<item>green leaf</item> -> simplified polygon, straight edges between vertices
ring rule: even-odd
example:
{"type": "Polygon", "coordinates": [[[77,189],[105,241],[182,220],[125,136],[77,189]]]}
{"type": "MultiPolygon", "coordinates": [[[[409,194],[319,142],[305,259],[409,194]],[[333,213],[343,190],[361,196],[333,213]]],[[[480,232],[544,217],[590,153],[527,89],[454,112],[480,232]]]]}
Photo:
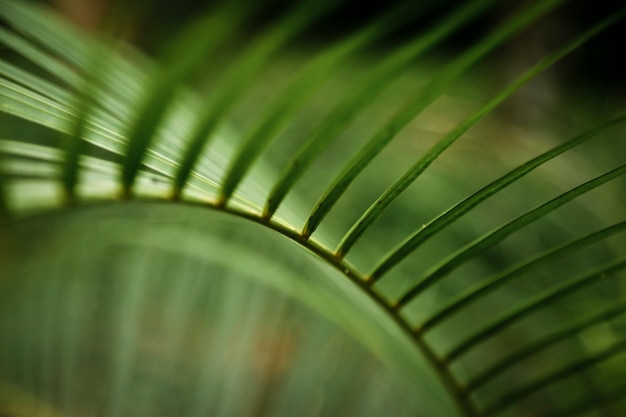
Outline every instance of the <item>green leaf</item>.
{"type": "Polygon", "coordinates": [[[546,290],[538,295],[523,302],[484,327],[449,351],[445,356],[445,361],[449,363],[457,359],[471,348],[493,336],[496,333],[518,320],[571,294],[581,290],[588,286],[596,284],[601,281],[619,274],[622,270],[626,268],[626,259],[622,258],[597,268],[589,272],[580,275],[552,288],[546,290]]]}
{"type": "Polygon", "coordinates": [[[350,93],[344,100],[340,102],[301,148],[283,172],[271,191],[266,203],[263,216],[270,219],[293,186],[315,159],[331,142],[335,140],[353,119],[364,110],[366,106],[375,100],[388,84],[406,68],[410,63],[445,39],[491,4],[493,0],[477,0],[469,3],[457,11],[423,35],[409,43],[380,64],[364,84],[363,88],[350,93]]]}
{"type": "MultiPolygon", "coordinates": [[[[624,10],[621,14],[611,16],[558,50],[542,60],[524,73],[475,113],[466,119],[425,153],[419,160],[375,201],[348,232],[342,240],[337,250],[338,256],[344,257],[364,232],[378,219],[385,209],[429,167],[431,163],[460,138],[468,130],[522,86],[608,26],[624,16],[624,10]]],[[[403,127],[428,105],[433,100],[418,100],[416,105],[409,107],[408,111],[400,115],[395,119],[387,130],[383,130],[382,136],[372,139],[375,148],[380,149],[403,127]]],[[[412,251],[414,247],[408,245],[392,255],[391,259],[378,268],[373,275],[374,280],[386,272],[390,266],[397,262],[412,251]]],[[[530,22],[547,10],[540,9],[529,14],[530,22]]],[[[359,166],[365,166],[373,157],[368,154],[359,166]]],[[[497,34],[494,38],[501,40],[514,33],[497,34]]],[[[522,27],[529,22],[521,18],[518,24],[522,27]]],[[[486,43],[495,42],[493,40],[489,39],[486,43]]],[[[470,57],[473,51],[469,52],[470,57]]],[[[430,97],[435,98],[434,94],[430,97]]],[[[346,174],[350,176],[355,174],[346,174]]]]}
{"type": "Polygon", "coordinates": [[[544,265],[549,264],[562,257],[581,250],[594,243],[600,242],[608,237],[626,230],[626,222],[619,223],[552,249],[545,251],[518,265],[515,265],[493,276],[486,279],[475,286],[460,294],[456,297],[437,313],[423,323],[419,328],[419,332],[425,332],[469,304],[478,300],[491,292],[517,278],[531,271],[544,265]]]}
{"type": "MultiPolygon", "coordinates": [[[[519,69],[516,59],[535,36],[561,38],[559,24],[571,22],[560,0],[537,1],[515,9],[496,0],[402,2],[397,7],[377,6],[364,26],[343,22],[353,4],[308,0],[284,7],[274,2],[220,2],[211,12],[180,23],[175,15],[137,26],[151,31],[121,32],[160,49],[154,61],[113,34],[76,28],[46,6],[15,0],[0,3],[0,263],[0,414],[32,409],[66,415],[296,415],[304,410],[317,415],[418,415],[449,416],[516,415],[623,414],[624,285],[623,233],[623,112],[593,84],[570,74],[574,87],[560,90],[554,79],[543,77],[550,100],[543,101],[531,87],[527,91],[537,108],[514,96],[506,112],[492,111],[517,89],[570,51],[579,50],[580,69],[601,65],[610,25],[625,14],[623,9],[596,24],[590,15],[581,17],[585,31],[568,29],[570,40],[484,104],[475,100],[499,73],[519,69]],[[445,97],[417,121],[418,135],[431,136],[442,130],[451,131],[382,197],[371,193],[392,183],[388,166],[404,159],[418,144],[407,141],[374,160],[403,127],[445,93],[445,97]],[[423,172],[429,199],[408,195],[389,222],[370,229],[379,214],[423,172]],[[510,192],[496,214],[504,224],[494,230],[478,205],[505,188],[510,192]],[[430,164],[482,118],[480,142],[447,152],[435,170],[430,164]],[[566,203],[590,217],[547,216],[566,203]],[[581,126],[597,126],[561,144],[557,130],[578,131],[581,126]],[[300,191],[322,195],[312,210],[298,201],[300,191]],[[353,121],[354,127],[323,161],[319,158],[353,121]],[[532,225],[547,227],[538,236],[512,236],[532,225]],[[562,362],[544,374],[537,373],[553,355],[562,362]],[[604,184],[602,198],[576,198],[604,184]],[[302,143],[271,143],[282,132],[302,143]],[[419,230],[406,229],[421,217],[432,220],[419,230]],[[330,243],[353,225],[336,251],[330,243]],[[477,113],[450,130],[459,114],[472,113],[477,113]],[[372,200],[377,202],[356,225],[354,221],[372,200]],[[538,206],[520,216],[531,195],[538,206]],[[478,260],[451,277],[447,274],[472,259],[478,260]],[[477,162],[475,179],[461,169],[477,162]],[[581,403],[568,400],[577,390],[585,391],[581,403]],[[542,116],[522,124],[528,109],[542,116]],[[341,173],[325,188],[321,182],[335,171],[341,173]],[[444,231],[464,215],[464,227],[444,231]],[[602,32],[606,37],[584,46],[589,37],[602,32]],[[506,53],[483,59],[506,43],[506,53]],[[550,187],[563,193],[547,202],[550,187]],[[358,176],[361,182],[337,204],[358,176]],[[195,85],[212,85],[201,97],[195,85]],[[286,165],[276,164],[294,146],[286,165]],[[487,185],[469,186],[484,175],[487,185]],[[334,91],[322,89],[332,76],[334,91]],[[407,258],[423,245],[423,256],[407,258]],[[598,125],[606,113],[619,115],[598,125]],[[551,160],[537,175],[526,175],[551,160]],[[589,65],[589,47],[598,59],[589,65]],[[373,239],[357,240],[365,230],[373,239]],[[528,162],[507,167],[507,160],[528,162]],[[492,31],[490,21],[503,21],[492,31]]],[[[115,3],[111,17],[129,22],[156,5],[115,3]]],[[[559,66],[548,75],[557,80],[564,74],[559,66]]]]}
{"type": "MultiPolygon", "coordinates": [[[[31,37],[39,43],[57,54],[59,59],[64,60],[79,68],[86,70],[90,61],[91,53],[96,41],[74,27],[52,12],[27,2],[16,1],[0,3],[0,12],[5,19],[27,37],[31,37]]],[[[135,99],[141,90],[141,84],[147,77],[146,72],[130,63],[130,59],[112,58],[107,79],[107,87],[112,96],[118,101],[135,104],[135,99]]],[[[49,67],[51,75],[62,77],[63,81],[68,82],[68,77],[72,77],[72,71],[60,65],[49,67]]],[[[131,58],[136,61],[145,69],[148,64],[137,52],[125,46],[124,51],[131,58]]],[[[41,58],[44,65],[52,65],[42,52],[38,51],[33,58],[41,58]]],[[[20,53],[24,53],[25,49],[21,47],[14,49],[20,53]]],[[[81,79],[74,76],[76,81],[81,79]]]]}
{"type": "Polygon", "coordinates": [[[87,125],[88,121],[95,111],[98,102],[97,98],[98,84],[102,79],[102,75],[107,71],[107,63],[111,59],[107,49],[103,47],[94,49],[92,61],[84,81],[84,87],[78,95],[74,111],[76,115],[74,124],[71,129],[71,134],[61,136],[66,142],[65,148],[66,150],[66,159],[63,166],[62,179],[66,198],[69,203],[73,202],[76,196],[76,189],[79,179],[79,157],[84,153],[87,143],[83,138],[87,125]]]}
{"type": "Polygon", "coordinates": [[[590,315],[584,319],[560,330],[552,333],[530,344],[481,371],[478,375],[471,378],[466,385],[469,390],[474,390],[478,387],[484,384],[507,369],[525,359],[544,350],[565,339],[574,337],[581,331],[593,326],[598,325],[620,315],[626,313],[626,303],[622,303],[615,306],[605,309],[599,313],[590,315]]]}
{"type": "Polygon", "coordinates": [[[446,276],[457,267],[489,248],[500,242],[515,232],[550,213],[573,199],[602,185],[626,173],[626,163],[608,172],[570,190],[536,208],[531,210],[500,227],[468,244],[434,266],[421,277],[417,279],[417,283],[404,293],[395,304],[396,308],[401,308],[429,287],[446,276]]]}
{"type": "Polygon", "coordinates": [[[199,65],[207,60],[217,45],[227,39],[238,23],[238,19],[228,19],[230,15],[240,15],[228,7],[213,13],[208,13],[188,28],[175,39],[166,51],[164,60],[167,66],[165,71],[157,73],[146,89],[146,93],[142,99],[137,114],[128,134],[128,147],[125,152],[126,157],[121,178],[122,187],[122,194],[127,198],[131,196],[133,185],[145,153],[150,146],[161,121],[180,87],[197,69],[199,65]],[[185,50],[185,54],[181,57],[179,50],[185,50]]]}
{"type": "Polygon", "coordinates": [[[425,4],[402,3],[382,17],[332,47],[325,50],[309,63],[270,106],[260,118],[257,124],[242,142],[242,146],[227,171],[218,199],[218,205],[224,206],[241,181],[261,154],[278,132],[313,93],[324,83],[335,68],[343,62],[347,57],[356,53],[395,27],[402,24],[403,20],[413,17],[412,9],[418,8],[419,13],[435,4],[429,2],[425,4]]]}
{"type": "Polygon", "coordinates": [[[510,185],[544,163],[600,134],[609,128],[626,121],[626,114],[607,121],[568,141],[532,159],[476,192],[426,224],[386,257],[374,270],[370,279],[374,281],[381,277],[398,263],[432,237],[486,199],[510,185]]]}
{"type": "Polygon", "coordinates": [[[558,381],[580,372],[603,361],[608,360],[622,353],[626,350],[626,340],[621,340],[614,343],[601,351],[563,368],[536,381],[524,387],[514,391],[504,396],[486,409],[485,414],[487,416],[495,415],[508,407],[513,406],[516,402],[537,391],[558,381]]]}
{"type": "Polygon", "coordinates": [[[279,23],[249,46],[231,66],[218,84],[218,91],[214,92],[214,96],[200,115],[195,125],[187,148],[175,178],[173,194],[174,199],[178,199],[197,161],[211,139],[214,132],[226,114],[232,107],[238,98],[252,82],[259,71],[280,48],[300,32],[310,25],[321,15],[337,4],[327,1],[315,1],[311,0],[297,4],[292,11],[287,13],[279,23]]]}

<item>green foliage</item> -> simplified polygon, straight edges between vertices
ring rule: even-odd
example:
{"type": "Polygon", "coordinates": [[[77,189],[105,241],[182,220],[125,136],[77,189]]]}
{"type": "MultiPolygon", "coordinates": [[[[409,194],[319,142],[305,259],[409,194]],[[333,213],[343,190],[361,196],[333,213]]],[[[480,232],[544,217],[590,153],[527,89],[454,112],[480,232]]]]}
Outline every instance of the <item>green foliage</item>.
{"type": "Polygon", "coordinates": [[[310,41],[310,30],[334,15],[341,2],[302,0],[270,22],[253,20],[259,4],[222,2],[190,22],[164,46],[160,58],[149,58],[114,34],[79,29],[42,5],[12,0],[0,0],[2,54],[0,58],[0,262],[0,402],[0,411],[20,415],[312,415],[524,416],[623,415],[626,411],[626,328],[624,111],[612,105],[596,110],[574,90],[555,98],[551,111],[564,122],[543,115],[527,125],[518,124],[527,106],[522,98],[558,72],[560,64],[625,17],[626,9],[614,10],[571,35],[511,77],[502,75],[494,54],[511,49],[533,29],[547,26],[570,1],[535,1],[508,13],[502,22],[456,56],[446,56],[444,43],[477,20],[506,12],[496,0],[469,0],[429,21],[437,2],[401,2],[345,36],[321,46],[310,41]],[[417,22],[428,22],[415,34],[389,37],[417,22]]]}

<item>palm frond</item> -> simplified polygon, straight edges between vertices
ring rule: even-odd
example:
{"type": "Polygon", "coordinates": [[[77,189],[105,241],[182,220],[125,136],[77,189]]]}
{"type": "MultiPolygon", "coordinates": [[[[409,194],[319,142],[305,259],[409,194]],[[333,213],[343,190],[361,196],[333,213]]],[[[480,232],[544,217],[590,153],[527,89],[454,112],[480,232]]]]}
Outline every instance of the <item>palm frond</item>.
{"type": "Polygon", "coordinates": [[[525,90],[622,20],[626,9],[612,10],[546,53],[505,86],[495,86],[495,54],[573,2],[565,0],[533,1],[515,11],[456,57],[440,61],[447,41],[504,10],[497,0],[468,0],[445,12],[446,2],[401,2],[350,33],[321,47],[308,42],[311,32],[340,14],[343,2],[303,1],[256,21],[259,3],[223,2],[206,11],[169,39],[158,58],[150,58],[114,34],[80,30],[38,3],[0,1],[2,55],[0,59],[0,246],[3,269],[0,275],[0,400],[11,394],[23,409],[70,415],[300,415],[306,403],[311,415],[462,415],[470,417],[502,415],[622,415],[626,410],[623,377],[626,371],[624,220],[624,112],[614,105],[600,118],[573,92],[557,111],[562,115],[582,109],[584,121],[570,115],[562,128],[525,128],[521,147],[511,140],[519,131],[500,112],[525,90]],[[84,364],[107,376],[96,383],[84,364]],[[436,118],[430,112],[442,101],[449,104],[436,118]],[[419,22],[416,34],[397,33],[419,22]],[[407,192],[417,181],[422,188],[416,193],[407,192]],[[494,135],[488,128],[503,125],[494,135]]]}

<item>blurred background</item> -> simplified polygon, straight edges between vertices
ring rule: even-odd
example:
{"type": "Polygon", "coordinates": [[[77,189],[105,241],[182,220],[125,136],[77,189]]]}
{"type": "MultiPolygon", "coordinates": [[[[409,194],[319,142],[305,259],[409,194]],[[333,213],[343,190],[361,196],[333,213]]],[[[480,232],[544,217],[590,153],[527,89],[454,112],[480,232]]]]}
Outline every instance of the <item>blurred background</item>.
{"type": "MultiPolygon", "coordinates": [[[[567,64],[559,66],[558,75],[551,78],[556,94],[562,94],[573,86],[583,90],[591,90],[608,100],[623,100],[626,84],[623,75],[626,71],[626,59],[621,51],[626,33],[626,26],[618,23],[607,30],[567,59],[567,64]]],[[[521,36],[505,50],[497,53],[490,64],[497,62],[504,73],[515,71],[516,67],[533,62],[561,41],[580,30],[589,22],[605,16],[618,9],[623,4],[618,0],[595,0],[592,9],[585,0],[574,0],[559,8],[548,17],[521,36]]],[[[175,3],[157,0],[136,0],[124,3],[128,13],[135,13],[125,30],[125,36],[144,50],[154,53],[191,18],[219,3],[200,0],[182,0],[175,3]]],[[[323,44],[338,39],[361,26],[400,2],[354,1],[347,0],[341,2],[329,15],[305,32],[303,37],[312,44],[323,44]]],[[[487,11],[456,34],[444,41],[438,52],[444,55],[453,54],[471,45],[513,10],[533,2],[526,0],[513,0],[505,2],[487,11]]],[[[105,11],[111,4],[111,0],[46,0],[49,4],[78,24],[87,28],[97,27],[105,11]]],[[[464,0],[446,0],[433,3],[432,9],[373,47],[373,51],[391,48],[434,23],[447,12],[463,4],[464,0]]],[[[242,36],[250,36],[269,23],[288,8],[293,2],[278,0],[267,0],[246,26],[242,27],[242,36]]]]}

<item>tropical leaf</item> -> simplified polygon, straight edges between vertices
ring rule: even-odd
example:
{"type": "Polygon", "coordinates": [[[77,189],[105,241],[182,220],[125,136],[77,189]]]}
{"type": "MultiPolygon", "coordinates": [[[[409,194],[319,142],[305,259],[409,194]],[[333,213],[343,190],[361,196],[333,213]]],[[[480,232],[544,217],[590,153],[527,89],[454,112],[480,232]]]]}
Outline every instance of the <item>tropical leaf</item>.
{"type": "Polygon", "coordinates": [[[313,34],[343,17],[353,3],[304,0],[287,7],[249,2],[222,2],[191,18],[152,55],[141,50],[150,38],[122,41],[125,25],[134,24],[130,7],[120,2],[111,9],[109,29],[80,29],[57,12],[37,3],[1,0],[0,118],[0,415],[182,415],[309,415],[516,416],[623,415],[626,411],[626,328],[624,110],[615,105],[593,108],[591,97],[567,90],[528,125],[516,122],[531,106],[521,98],[559,74],[572,56],[594,47],[626,14],[624,7],[585,17],[576,33],[560,34],[514,76],[503,75],[496,57],[561,19],[573,2],[565,0],[532,1],[508,10],[496,0],[397,2],[326,41],[313,34]],[[477,26],[491,19],[501,22],[476,37],[477,26]],[[458,54],[445,53],[462,39],[467,46],[458,54]]]}

